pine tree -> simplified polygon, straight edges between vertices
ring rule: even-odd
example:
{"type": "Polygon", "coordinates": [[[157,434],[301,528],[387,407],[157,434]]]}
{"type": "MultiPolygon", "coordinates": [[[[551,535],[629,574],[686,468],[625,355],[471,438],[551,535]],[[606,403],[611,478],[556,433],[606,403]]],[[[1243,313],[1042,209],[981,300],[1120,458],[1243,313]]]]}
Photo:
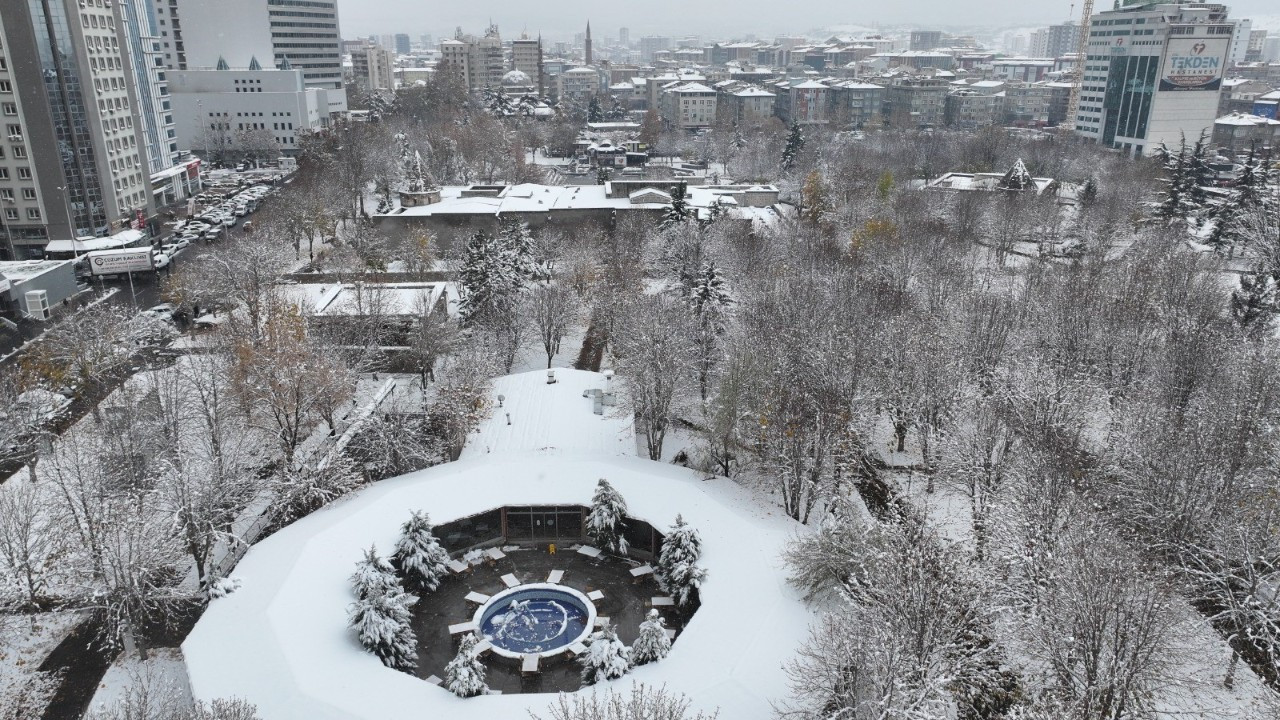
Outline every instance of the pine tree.
{"type": "Polygon", "coordinates": [[[590,100],[588,105],[587,116],[589,123],[600,123],[603,119],[603,112],[598,98],[593,96],[590,100]]]}
{"type": "Polygon", "coordinates": [[[1243,164],[1238,178],[1227,199],[1214,207],[1210,213],[1215,222],[1206,243],[1232,257],[1236,248],[1244,239],[1251,213],[1268,210],[1268,158],[1260,159],[1252,148],[1243,164]]]}
{"type": "Polygon", "coordinates": [[[399,584],[383,587],[378,593],[359,600],[350,607],[349,625],[356,631],[362,645],[368,650],[378,656],[385,666],[408,673],[414,672],[417,667],[417,639],[411,627],[411,614],[409,609],[418,599],[402,591],[399,584]]]}
{"type": "Polygon", "coordinates": [[[820,172],[815,169],[809,173],[801,190],[803,211],[802,216],[811,226],[820,227],[826,224],[827,219],[832,212],[832,208],[825,183],[820,172]]]}
{"type": "Polygon", "coordinates": [[[706,260],[693,278],[689,293],[689,301],[694,314],[701,318],[707,312],[717,313],[733,302],[728,285],[722,274],[711,260],[706,260]]]}
{"type": "Polygon", "coordinates": [[[633,667],[642,665],[661,660],[667,656],[671,648],[671,641],[666,632],[665,622],[656,609],[650,609],[646,619],[639,625],[639,633],[630,650],[630,659],[633,667]]]}
{"type": "Polygon", "coordinates": [[[1002,178],[996,186],[1000,189],[1014,191],[1022,191],[1033,187],[1034,181],[1025,164],[1021,158],[1018,158],[1015,163],[1010,169],[1002,178]]]}
{"type": "Polygon", "coordinates": [[[1260,266],[1252,273],[1240,275],[1239,289],[1233,291],[1230,300],[1230,310],[1233,319],[1240,328],[1250,335],[1260,336],[1268,330],[1277,312],[1277,283],[1273,273],[1260,266]]]}
{"type": "Polygon", "coordinates": [[[517,290],[524,288],[530,281],[547,279],[547,272],[538,261],[536,243],[526,222],[508,221],[501,228],[501,249],[510,274],[515,280],[517,290]]]}
{"type": "Polygon", "coordinates": [[[610,181],[611,173],[610,168],[602,166],[597,169],[596,185],[604,185],[610,181]]]}
{"type": "Polygon", "coordinates": [[[781,160],[781,168],[785,171],[792,169],[805,144],[805,139],[801,127],[797,121],[793,121],[784,149],[781,160]]]}
{"type": "Polygon", "coordinates": [[[660,586],[682,606],[690,601],[706,576],[706,571],[697,564],[700,557],[701,547],[700,538],[696,530],[686,524],[682,517],[678,514],[674,526],[664,539],[655,576],[660,586]]]}
{"type": "Polygon", "coordinates": [[[395,575],[394,568],[383,558],[378,555],[374,545],[366,552],[363,560],[359,561],[355,572],[351,577],[353,591],[359,600],[364,600],[385,594],[388,588],[399,586],[399,582],[395,575]]]}
{"type": "Polygon", "coordinates": [[[586,522],[586,533],[600,548],[617,555],[627,554],[628,544],[622,532],[627,510],[625,500],[607,480],[602,478],[598,483],[586,522]]]}
{"type": "Polygon", "coordinates": [[[506,247],[507,239],[496,237],[481,229],[471,236],[464,248],[460,278],[462,293],[460,308],[465,323],[469,323],[492,312],[505,308],[524,284],[523,276],[515,269],[519,264],[515,259],[520,255],[506,247]]]}
{"type": "Polygon", "coordinates": [[[414,511],[408,521],[403,524],[402,533],[390,562],[400,570],[404,578],[404,585],[409,591],[419,593],[437,590],[441,579],[447,575],[448,553],[439,543],[433,533],[429,518],[425,513],[414,511]]]}
{"type": "Polygon", "coordinates": [[[1079,200],[1080,204],[1087,207],[1093,205],[1097,199],[1098,188],[1096,180],[1090,176],[1084,183],[1079,195],[1079,200]]]}
{"type": "Polygon", "coordinates": [[[671,188],[670,192],[672,199],[672,204],[667,210],[661,224],[663,228],[669,227],[686,222],[691,217],[691,210],[688,205],[687,190],[687,183],[681,182],[671,188]]]}
{"type": "Polygon", "coordinates": [[[459,697],[465,698],[478,696],[487,693],[489,689],[485,681],[486,671],[483,665],[474,654],[474,650],[479,641],[477,635],[469,634],[462,638],[457,655],[445,667],[445,687],[459,697]]]}
{"type": "Polygon", "coordinates": [[[630,649],[621,642],[612,626],[606,623],[597,632],[593,633],[588,641],[587,652],[579,659],[582,666],[581,678],[583,685],[593,685],[600,681],[617,679],[623,676],[630,668],[630,649]]]}

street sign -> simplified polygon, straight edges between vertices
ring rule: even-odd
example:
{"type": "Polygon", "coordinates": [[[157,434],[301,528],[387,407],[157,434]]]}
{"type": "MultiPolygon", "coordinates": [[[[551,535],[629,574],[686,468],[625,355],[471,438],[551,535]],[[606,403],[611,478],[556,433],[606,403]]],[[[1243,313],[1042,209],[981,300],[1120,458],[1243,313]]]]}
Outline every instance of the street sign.
{"type": "Polygon", "coordinates": [[[131,249],[95,251],[87,254],[89,264],[93,275],[110,275],[129,272],[142,271],[149,271],[153,269],[152,252],[150,247],[131,249]]]}

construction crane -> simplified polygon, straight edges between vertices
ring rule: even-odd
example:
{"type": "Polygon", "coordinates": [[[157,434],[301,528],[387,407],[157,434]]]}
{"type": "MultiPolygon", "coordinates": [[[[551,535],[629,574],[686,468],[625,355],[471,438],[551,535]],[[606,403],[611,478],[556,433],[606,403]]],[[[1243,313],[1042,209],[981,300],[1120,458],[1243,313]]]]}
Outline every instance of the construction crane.
{"type": "Polygon", "coordinates": [[[1066,133],[1075,130],[1077,113],[1078,114],[1087,58],[1090,23],[1094,5],[1094,0],[1083,0],[1083,4],[1077,51],[1077,61],[1072,71],[1071,88],[1066,116],[1061,127],[1066,133]]]}

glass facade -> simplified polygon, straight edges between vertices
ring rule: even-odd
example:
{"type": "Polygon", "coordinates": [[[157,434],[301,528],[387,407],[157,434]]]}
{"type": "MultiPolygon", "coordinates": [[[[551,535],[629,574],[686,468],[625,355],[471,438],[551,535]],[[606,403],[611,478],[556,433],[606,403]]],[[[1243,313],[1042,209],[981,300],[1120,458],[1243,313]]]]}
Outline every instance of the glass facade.
{"type": "Polygon", "coordinates": [[[51,0],[28,0],[39,52],[40,67],[48,99],[66,183],[65,190],[73,224],[79,233],[92,234],[107,224],[101,183],[94,150],[85,90],[77,63],[75,41],[64,4],[51,0]]]}
{"type": "Polygon", "coordinates": [[[584,509],[580,506],[512,506],[505,509],[506,521],[506,538],[511,542],[536,541],[577,540],[583,537],[583,517],[584,509]]]}
{"type": "Polygon", "coordinates": [[[1102,141],[1113,146],[1116,136],[1128,138],[1145,138],[1154,93],[1157,74],[1161,63],[1161,56],[1146,55],[1111,58],[1103,106],[1104,127],[1102,141]]]}

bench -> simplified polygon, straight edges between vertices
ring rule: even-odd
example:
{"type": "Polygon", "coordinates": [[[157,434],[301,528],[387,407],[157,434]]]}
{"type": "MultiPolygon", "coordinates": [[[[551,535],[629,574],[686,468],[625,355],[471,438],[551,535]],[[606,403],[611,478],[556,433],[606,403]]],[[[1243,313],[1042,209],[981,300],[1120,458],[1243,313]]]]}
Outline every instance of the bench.
{"type": "Polygon", "coordinates": [[[610,623],[610,616],[597,616],[594,624],[596,628],[602,628],[610,623]]]}
{"type": "Polygon", "coordinates": [[[599,590],[593,590],[587,594],[587,598],[593,602],[598,602],[604,599],[604,593],[599,590]]]}
{"type": "Polygon", "coordinates": [[[471,569],[469,565],[455,559],[449,561],[448,566],[450,570],[456,574],[462,574],[470,571],[471,569]]]}
{"type": "Polygon", "coordinates": [[[471,657],[476,658],[481,657],[490,652],[493,648],[493,644],[488,640],[483,640],[475,645],[471,652],[471,657]]]}
{"type": "Polygon", "coordinates": [[[549,574],[546,582],[550,584],[560,584],[563,578],[565,570],[552,570],[549,574]]]}
{"type": "Polygon", "coordinates": [[[441,686],[443,682],[442,678],[439,677],[433,674],[426,679],[429,684],[437,686],[441,686]]]}
{"type": "Polygon", "coordinates": [[[495,548],[490,548],[484,551],[484,555],[488,562],[492,563],[505,558],[506,556],[501,549],[495,548]]]}
{"type": "Polygon", "coordinates": [[[539,672],[539,655],[533,654],[527,654],[522,656],[521,665],[521,672],[525,675],[535,674],[539,672]]]}
{"type": "Polygon", "coordinates": [[[449,625],[449,633],[451,637],[455,637],[477,631],[477,625],[473,620],[461,623],[453,624],[449,625]]]}
{"type": "Polygon", "coordinates": [[[482,605],[490,599],[490,596],[476,591],[471,591],[463,598],[468,602],[478,605],[482,605]]]}
{"type": "Polygon", "coordinates": [[[654,568],[647,564],[634,568],[629,571],[635,582],[639,582],[647,576],[652,576],[654,573],[654,568]]]}
{"type": "Polygon", "coordinates": [[[653,607],[675,607],[675,602],[674,598],[667,596],[653,596],[650,601],[650,605],[653,607]]]}
{"type": "Polygon", "coordinates": [[[576,657],[584,654],[587,652],[587,648],[585,644],[581,642],[577,642],[569,646],[568,651],[576,657]]]}
{"type": "Polygon", "coordinates": [[[667,636],[668,640],[675,640],[677,631],[673,628],[664,628],[664,631],[667,636]]]}
{"type": "Polygon", "coordinates": [[[577,551],[578,553],[594,559],[599,558],[602,552],[597,548],[590,546],[584,546],[579,547],[577,551]]]}
{"type": "Polygon", "coordinates": [[[507,588],[513,588],[521,584],[514,574],[509,573],[501,576],[501,580],[507,588]]]}
{"type": "Polygon", "coordinates": [[[488,689],[486,692],[487,695],[502,695],[503,691],[496,689],[488,689]]]}

